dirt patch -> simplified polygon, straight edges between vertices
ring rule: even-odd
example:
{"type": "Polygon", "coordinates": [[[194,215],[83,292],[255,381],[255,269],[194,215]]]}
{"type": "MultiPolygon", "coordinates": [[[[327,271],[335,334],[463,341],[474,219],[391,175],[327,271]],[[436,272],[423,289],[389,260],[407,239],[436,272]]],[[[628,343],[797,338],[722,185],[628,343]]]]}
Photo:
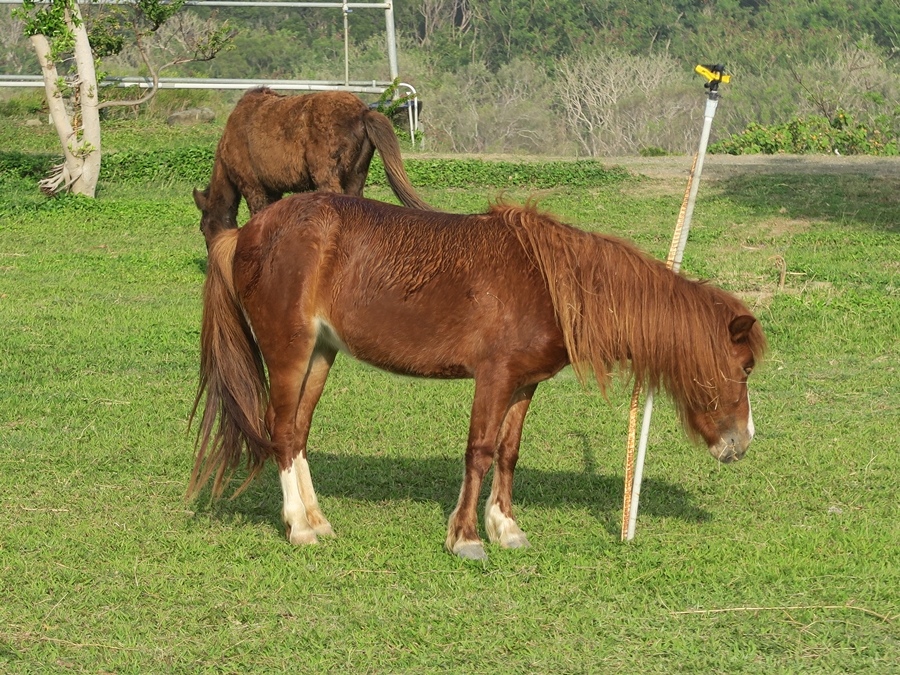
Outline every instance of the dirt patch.
{"type": "Polygon", "coordinates": [[[809,231],[810,223],[808,220],[803,220],[783,218],[771,218],[766,223],[768,235],[774,237],[780,237],[788,234],[792,234],[809,231]]]}
{"type": "MultiPolygon", "coordinates": [[[[821,155],[705,155],[702,179],[723,179],[742,174],[862,174],[883,177],[900,178],[900,157],[888,157],[821,155]]],[[[693,156],[665,156],[661,157],[614,157],[600,158],[601,163],[610,167],[620,166],[638,174],[661,178],[683,177],[687,180],[693,160],[693,156]]],[[[480,159],[489,161],[528,162],[577,161],[570,157],[532,156],[493,154],[445,154],[423,153],[419,154],[407,154],[408,159],[414,157],[444,159],[480,159]]]]}
{"type": "MultiPolygon", "coordinates": [[[[843,156],[825,155],[706,155],[702,173],[702,179],[720,180],[743,174],[795,174],[818,175],[863,174],[880,177],[900,178],[900,157],[843,156]]],[[[621,166],[635,173],[660,178],[683,177],[686,181],[694,158],[687,156],[666,156],[662,157],[619,157],[606,160],[610,165],[621,166]]]]}

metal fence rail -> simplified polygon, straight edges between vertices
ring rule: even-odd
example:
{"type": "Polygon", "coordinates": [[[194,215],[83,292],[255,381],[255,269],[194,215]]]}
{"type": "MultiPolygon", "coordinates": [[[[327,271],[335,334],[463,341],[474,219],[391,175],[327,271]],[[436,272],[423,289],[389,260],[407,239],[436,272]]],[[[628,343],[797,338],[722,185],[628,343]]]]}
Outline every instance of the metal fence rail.
{"type": "MultiPolygon", "coordinates": [[[[367,83],[351,82],[349,78],[349,31],[347,19],[350,12],[356,9],[383,9],[385,13],[386,44],[388,56],[389,80],[377,93],[381,93],[392,82],[398,79],[399,73],[396,44],[396,33],[392,0],[381,2],[310,2],[283,0],[274,0],[270,2],[255,0],[187,0],[186,5],[194,6],[270,8],[328,8],[341,10],[344,18],[345,78],[342,82],[275,80],[269,82],[280,82],[277,86],[273,84],[273,88],[286,89],[314,90],[334,89],[340,87],[352,91],[362,92],[361,86],[378,86],[367,83]],[[297,82],[289,86],[288,82],[297,82]]],[[[178,87],[174,86],[175,80],[187,80],[192,78],[166,78],[169,86],[163,87],[161,82],[160,88],[215,88],[228,89],[239,88],[240,85],[213,87],[206,84],[178,87]]],[[[0,86],[33,86],[25,80],[19,80],[16,76],[0,75],[0,86]]],[[[93,0],[92,4],[129,4],[130,0],[93,0]]],[[[22,5],[22,0],[0,0],[0,5],[22,5]]],[[[219,78],[205,79],[199,78],[198,82],[216,82],[219,78]]],[[[45,3],[49,0],[36,0],[38,4],[45,3]]],[[[230,80],[221,80],[224,84],[230,80]]]]}
{"type": "MultiPolygon", "coordinates": [[[[161,77],[158,81],[158,89],[245,90],[260,86],[289,91],[327,91],[338,90],[381,95],[399,79],[399,72],[396,45],[396,35],[392,0],[381,2],[309,2],[285,0],[274,0],[270,2],[258,0],[187,0],[186,5],[197,6],[269,8],[322,8],[341,9],[344,18],[345,80],[304,80],[249,78],[207,78],[161,77]],[[390,77],[389,81],[353,81],[349,79],[349,32],[347,20],[348,14],[355,9],[381,9],[385,11],[386,38],[390,77]]],[[[415,133],[418,129],[419,104],[416,90],[412,85],[402,82],[396,85],[410,100],[410,104],[406,106],[412,143],[415,144],[415,133]]],[[[44,86],[42,75],[12,75],[0,74],[0,87],[40,88],[44,86]]],[[[152,88],[153,82],[151,78],[138,76],[105,77],[98,85],[102,86],[152,88]]],[[[127,4],[130,0],[93,0],[93,4],[127,4]]],[[[20,5],[22,0],[0,0],[0,5],[20,5]]],[[[40,3],[48,0],[36,0],[40,3]]]]}

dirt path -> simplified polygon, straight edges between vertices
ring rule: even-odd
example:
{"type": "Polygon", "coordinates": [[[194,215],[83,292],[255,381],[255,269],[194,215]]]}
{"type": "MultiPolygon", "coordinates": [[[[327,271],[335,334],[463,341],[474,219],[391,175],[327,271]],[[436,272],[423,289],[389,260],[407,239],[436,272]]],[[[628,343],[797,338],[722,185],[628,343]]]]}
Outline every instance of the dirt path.
{"type": "MultiPolygon", "coordinates": [[[[900,178],[900,157],[840,156],[818,155],[707,155],[704,161],[702,178],[723,179],[740,174],[759,173],[812,174],[868,174],[874,177],[887,177],[900,178]]],[[[625,167],[631,171],[653,177],[688,176],[693,158],[686,156],[668,156],[664,157],[628,157],[610,158],[607,163],[625,167]]]]}
{"type": "MultiPolygon", "coordinates": [[[[890,177],[900,179],[900,157],[843,156],[821,155],[709,155],[705,158],[702,177],[710,179],[724,179],[735,175],[752,173],[819,174],[867,174],[877,177],[890,177]]],[[[658,178],[687,177],[693,160],[692,156],[638,157],[601,157],[602,164],[610,166],[622,166],[636,173],[658,178]]],[[[411,157],[453,159],[463,158],[516,162],[576,161],[571,158],[490,154],[457,154],[423,153],[419,155],[407,155],[411,157]]]]}

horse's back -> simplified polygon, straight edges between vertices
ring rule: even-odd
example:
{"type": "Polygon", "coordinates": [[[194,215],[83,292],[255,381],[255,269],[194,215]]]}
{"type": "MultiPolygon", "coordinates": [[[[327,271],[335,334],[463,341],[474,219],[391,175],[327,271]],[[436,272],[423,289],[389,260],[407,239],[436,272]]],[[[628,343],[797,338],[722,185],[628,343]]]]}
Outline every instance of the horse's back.
{"type": "Polygon", "coordinates": [[[258,214],[243,228],[236,257],[235,279],[257,335],[257,321],[286,323],[288,334],[307,334],[317,326],[327,326],[354,357],[387,370],[426,377],[472,377],[483,363],[520,351],[549,352],[554,364],[565,357],[550,301],[539,273],[510,229],[489,215],[459,215],[418,211],[341,195],[310,193],[288,197],[258,214]]]}

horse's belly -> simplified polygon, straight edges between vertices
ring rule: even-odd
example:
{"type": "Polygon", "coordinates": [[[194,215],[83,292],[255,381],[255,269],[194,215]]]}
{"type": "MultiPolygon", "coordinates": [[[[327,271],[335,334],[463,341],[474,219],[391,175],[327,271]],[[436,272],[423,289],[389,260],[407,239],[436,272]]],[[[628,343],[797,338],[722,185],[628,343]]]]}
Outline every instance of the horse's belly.
{"type": "Polygon", "coordinates": [[[445,316],[425,316],[417,312],[407,313],[395,306],[391,312],[359,311],[350,316],[334,317],[333,322],[320,318],[318,339],[333,349],[347,353],[357,359],[387,371],[404,375],[430,378],[453,379],[473,377],[478,362],[484,358],[484,336],[482,331],[467,320],[445,316]]]}

